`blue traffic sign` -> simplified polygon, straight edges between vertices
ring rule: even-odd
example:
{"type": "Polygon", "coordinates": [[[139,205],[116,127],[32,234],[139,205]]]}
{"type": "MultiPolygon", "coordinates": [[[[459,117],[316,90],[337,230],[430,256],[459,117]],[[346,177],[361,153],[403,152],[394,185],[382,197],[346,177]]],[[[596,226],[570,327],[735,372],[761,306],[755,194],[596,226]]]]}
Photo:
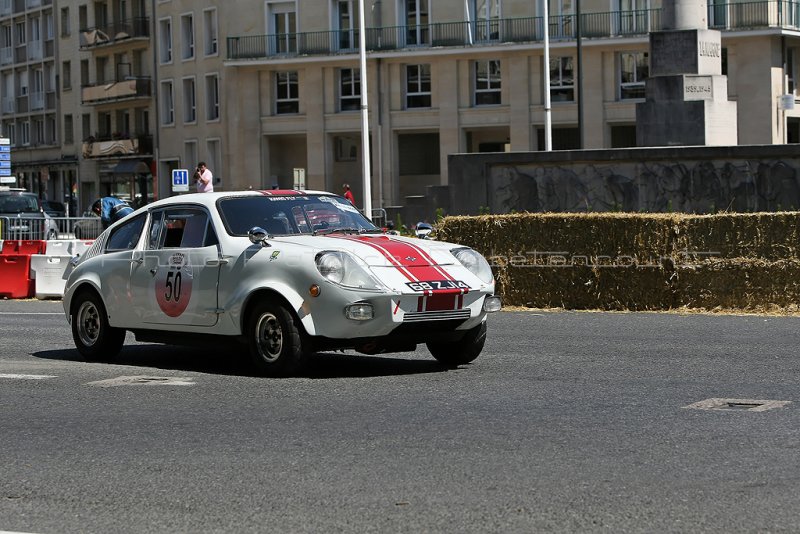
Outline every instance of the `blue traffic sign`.
{"type": "Polygon", "coordinates": [[[11,176],[11,169],[9,168],[0,168],[0,176],[11,176]]]}
{"type": "Polygon", "coordinates": [[[10,157],[11,157],[9,153],[0,153],[0,161],[10,161],[10,157]]]}
{"type": "Polygon", "coordinates": [[[6,152],[10,152],[11,151],[11,147],[7,145],[0,145],[0,153],[6,152]]]}
{"type": "Polygon", "coordinates": [[[172,190],[177,192],[188,191],[189,189],[189,171],[186,169],[173,169],[172,172],[172,190]]]}
{"type": "Polygon", "coordinates": [[[8,161],[0,160],[0,168],[10,168],[11,166],[11,162],[9,159],[8,161]]]}

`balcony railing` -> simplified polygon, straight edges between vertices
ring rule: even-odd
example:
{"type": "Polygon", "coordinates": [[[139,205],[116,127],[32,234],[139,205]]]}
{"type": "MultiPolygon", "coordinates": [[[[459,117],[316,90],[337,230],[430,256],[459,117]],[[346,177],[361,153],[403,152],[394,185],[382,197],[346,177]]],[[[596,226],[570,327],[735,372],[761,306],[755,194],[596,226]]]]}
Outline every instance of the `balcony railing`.
{"type": "MultiPolygon", "coordinates": [[[[424,25],[371,28],[366,29],[366,50],[380,51],[427,47],[465,46],[499,43],[524,43],[544,41],[543,17],[513,18],[482,21],[434,23],[424,25]]],[[[361,32],[353,30],[342,30],[285,34],[229,37],[227,41],[228,47],[228,59],[252,59],[279,56],[320,55],[357,52],[361,32]]],[[[661,28],[661,9],[591,13],[582,15],[582,35],[589,37],[614,37],[630,35],[642,35],[661,28]]],[[[574,39],[576,35],[575,15],[549,16],[549,35],[551,39],[574,39]]]]}
{"type": "Polygon", "coordinates": [[[143,77],[114,82],[109,82],[91,85],[82,87],[82,104],[92,104],[151,96],[151,81],[149,77],[143,77]]]}
{"type": "Polygon", "coordinates": [[[149,37],[149,23],[147,17],[141,17],[93,28],[84,29],[80,30],[80,48],[84,49],[107,45],[134,38],[145,38],[149,37]]]}
{"type": "Polygon", "coordinates": [[[0,102],[1,107],[0,108],[3,114],[12,114],[16,112],[16,100],[13,96],[11,97],[3,98],[0,102]]]}
{"type": "Polygon", "coordinates": [[[11,47],[4,47],[0,49],[0,65],[3,65],[13,63],[14,57],[14,49],[11,47]]]}
{"type": "Polygon", "coordinates": [[[10,0],[0,0],[0,16],[10,15],[13,11],[12,6],[12,1],[10,0]]]}
{"type": "Polygon", "coordinates": [[[153,151],[153,139],[151,135],[141,134],[130,138],[122,136],[121,138],[113,138],[119,136],[110,136],[107,138],[90,138],[82,143],[82,151],[83,157],[88,158],[116,157],[130,155],[151,155],[153,151]]]}
{"type": "MultiPolygon", "coordinates": [[[[461,22],[431,23],[427,25],[367,28],[365,47],[369,52],[421,48],[541,42],[544,36],[543,17],[522,18],[461,22]]],[[[359,45],[360,33],[353,30],[329,31],[228,37],[227,42],[227,59],[231,60],[356,53],[359,45]]],[[[800,0],[763,0],[750,2],[733,2],[722,5],[708,5],[709,28],[744,30],[750,29],[779,28],[800,29],[800,0]]],[[[644,35],[662,29],[661,9],[638,10],[588,13],[581,14],[581,36],[587,38],[613,38],[644,35]]],[[[549,16],[548,25],[549,38],[556,40],[573,40],[577,37],[576,15],[549,16]]]]}

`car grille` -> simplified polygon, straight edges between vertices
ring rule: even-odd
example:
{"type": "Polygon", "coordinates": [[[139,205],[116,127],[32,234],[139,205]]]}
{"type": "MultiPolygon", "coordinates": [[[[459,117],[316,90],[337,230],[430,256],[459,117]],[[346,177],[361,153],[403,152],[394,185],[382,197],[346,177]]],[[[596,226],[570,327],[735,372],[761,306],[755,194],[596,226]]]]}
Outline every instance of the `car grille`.
{"type": "Polygon", "coordinates": [[[435,311],[409,312],[405,313],[403,322],[407,323],[461,319],[468,319],[470,316],[470,309],[462,309],[460,310],[447,310],[435,311]]]}

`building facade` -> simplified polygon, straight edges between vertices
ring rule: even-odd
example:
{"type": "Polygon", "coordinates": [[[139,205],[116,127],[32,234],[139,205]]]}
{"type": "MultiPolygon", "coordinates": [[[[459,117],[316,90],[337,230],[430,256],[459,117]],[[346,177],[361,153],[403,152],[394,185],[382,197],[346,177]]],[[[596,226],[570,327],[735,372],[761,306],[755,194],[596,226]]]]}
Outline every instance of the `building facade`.
{"type": "MultiPolygon", "coordinates": [[[[307,187],[339,192],[343,183],[350,183],[359,205],[363,204],[358,11],[359,0],[203,0],[110,0],[97,2],[46,0],[0,0],[0,134],[13,138],[13,169],[23,186],[51,197],[75,195],[79,212],[93,197],[112,193],[139,203],[171,194],[170,171],[207,161],[219,189],[291,187],[303,176],[307,187]]],[[[364,0],[365,10],[371,165],[373,207],[406,205],[448,183],[447,158],[452,153],[544,150],[545,68],[548,73],[554,149],[631,147],[636,143],[636,104],[642,101],[649,65],[649,32],[661,30],[661,0],[548,0],[549,22],[544,25],[542,0],[364,0]],[[545,65],[544,26],[549,34],[549,63],[545,65]]],[[[738,102],[738,144],[778,144],[800,142],[800,109],[793,109],[796,96],[797,49],[800,44],[800,3],[786,0],[708,1],[707,25],[722,32],[722,70],[727,77],[729,98],[738,102]]]]}

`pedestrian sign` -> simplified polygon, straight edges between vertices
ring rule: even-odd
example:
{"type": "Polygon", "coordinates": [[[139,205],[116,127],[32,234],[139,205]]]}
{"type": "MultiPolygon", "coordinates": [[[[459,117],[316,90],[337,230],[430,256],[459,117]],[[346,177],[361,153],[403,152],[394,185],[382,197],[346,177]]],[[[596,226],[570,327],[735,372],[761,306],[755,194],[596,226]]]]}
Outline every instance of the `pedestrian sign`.
{"type": "Polygon", "coordinates": [[[186,169],[172,169],[172,192],[189,192],[189,171],[186,169]]]}

